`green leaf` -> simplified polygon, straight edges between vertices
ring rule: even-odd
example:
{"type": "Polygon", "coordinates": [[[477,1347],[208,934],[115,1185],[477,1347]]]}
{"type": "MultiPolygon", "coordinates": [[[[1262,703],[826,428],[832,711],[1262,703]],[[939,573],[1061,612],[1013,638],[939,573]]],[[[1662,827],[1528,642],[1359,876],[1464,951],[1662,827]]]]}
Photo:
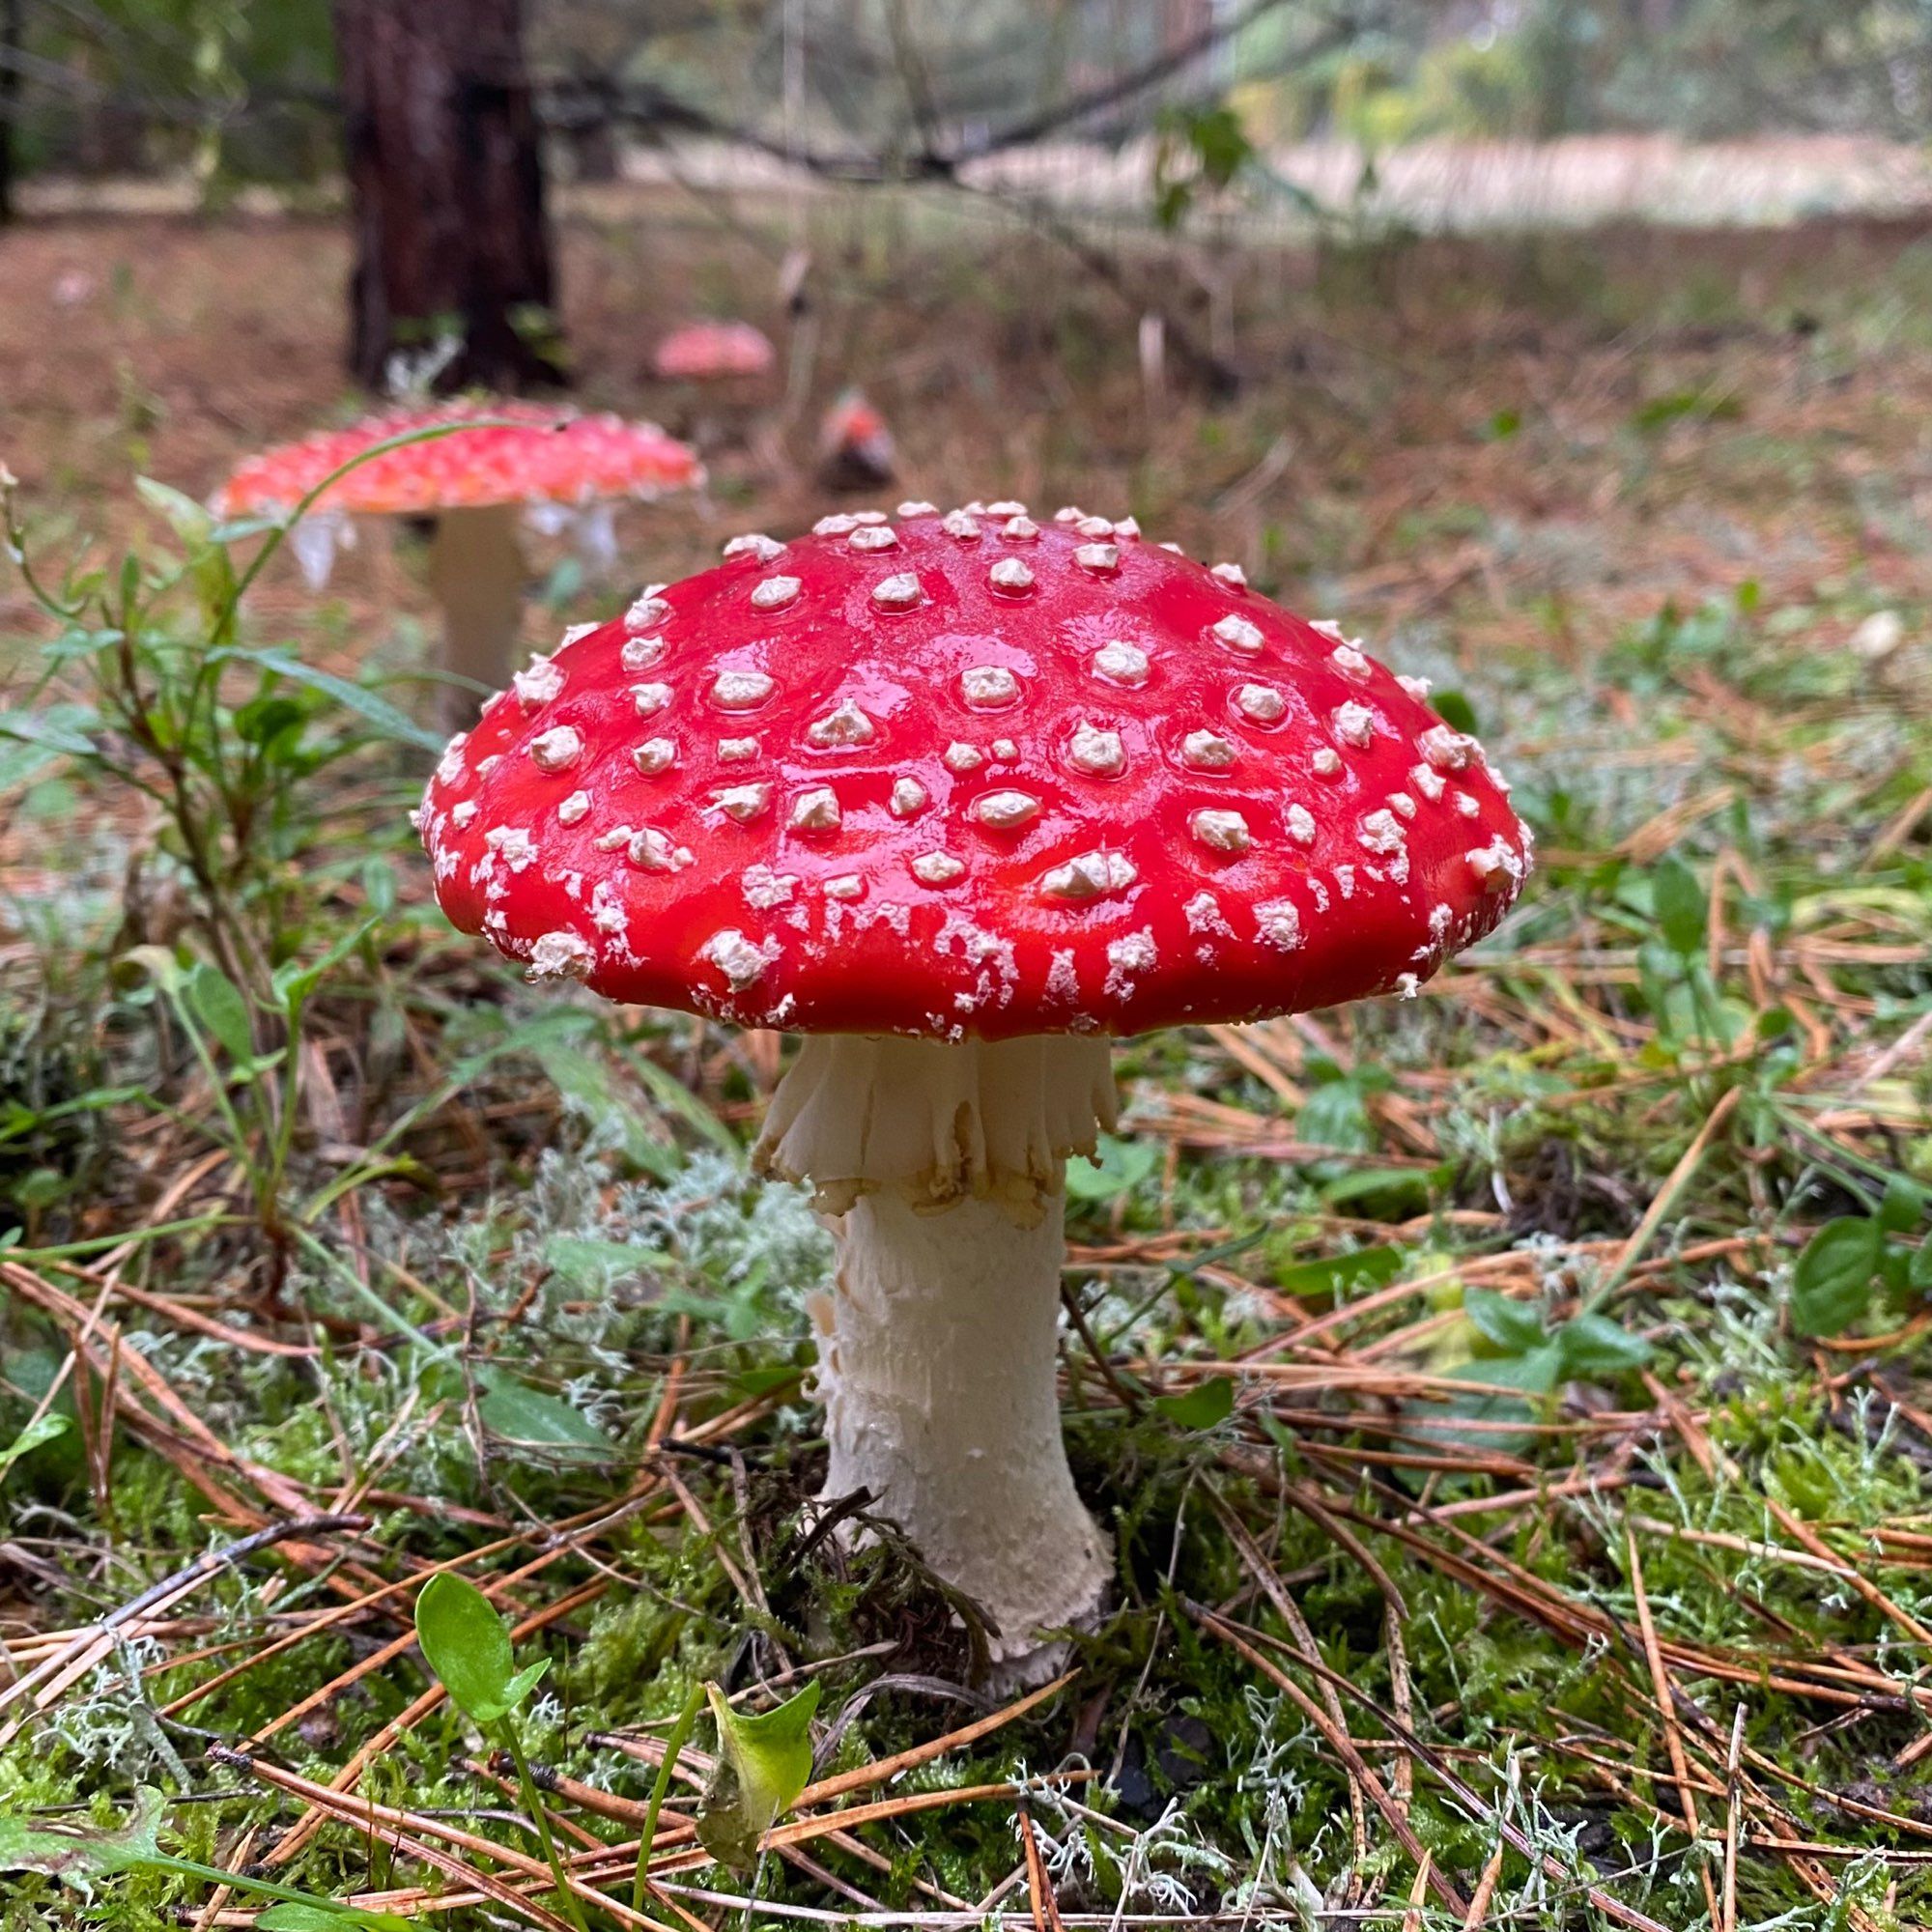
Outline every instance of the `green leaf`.
{"type": "Polygon", "coordinates": [[[203,505],[174,488],[148,477],[136,477],[134,486],[144,501],[169,524],[185,552],[185,572],[194,588],[205,619],[219,632],[233,615],[237,584],[227,551],[214,541],[215,520],[203,505]]]}
{"type": "Polygon", "coordinates": [[[231,1059],[242,1065],[251,1065],[255,1056],[247,1003],[240,991],[215,966],[200,961],[188,976],[185,991],[188,1006],[203,1027],[219,1042],[231,1059]]]}
{"type": "Polygon", "coordinates": [[[137,476],[134,480],[135,490],[145,503],[162,517],[185,545],[191,549],[198,549],[208,544],[214,526],[214,519],[205,506],[174,487],[146,476],[137,476]]]}
{"type": "Polygon", "coordinates": [[[1455,690],[1442,690],[1432,695],[1429,701],[1438,716],[1455,730],[1473,735],[1478,731],[1477,718],[1472,705],[1464,695],[1455,690]]]}
{"type": "MultiPolygon", "coordinates": [[[[92,709],[76,704],[62,704],[0,714],[0,736],[37,749],[41,763],[61,755],[90,759],[99,750],[92,732],[99,728],[99,715],[92,709]]],[[[20,774],[37,766],[20,766],[20,774]]]]}
{"type": "Polygon", "coordinates": [[[477,1416],[491,1434],[507,1441],[579,1459],[608,1458],[612,1448],[607,1436],[579,1409],[559,1397],[536,1389],[497,1368],[487,1367],[478,1372],[477,1416]]]}
{"type": "Polygon", "coordinates": [[[1290,1264],[1275,1271],[1274,1284],[1281,1292],[1295,1295],[1341,1296],[1359,1289],[1371,1289],[1384,1285],[1399,1276],[1404,1264],[1403,1250],[1391,1245],[1378,1244],[1333,1256],[1290,1264]]]}
{"type": "Polygon", "coordinates": [[[256,664],[301,686],[320,692],[374,727],[381,735],[432,752],[441,752],[444,738],[421,726],[377,692],[312,666],[274,648],[223,651],[223,657],[256,664]]]}
{"type": "Polygon", "coordinates": [[[1846,1216],[1828,1221],[1817,1230],[1799,1256],[1793,1271],[1791,1300],[1794,1324],[1800,1334],[1814,1337],[1839,1336],[1865,1313],[1884,1250],[1883,1233],[1876,1219],[1846,1216]]]}
{"type": "Polygon", "coordinates": [[[554,1234],[545,1240],[543,1261],[575,1287],[601,1293],[650,1269],[660,1269],[674,1264],[674,1258],[662,1250],[603,1238],[554,1234]]]}
{"type": "Polygon", "coordinates": [[[1932,1236],[1925,1237],[1914,1252],[1908,1269],[1907,1282],[1913,1290],[1932,1294],[1932,1236]]]}
{"type": "Polygon", "coordinates": [[[1205,1267],[1215,1266],[1262,1244],[1267,1239],[1268,1229],[1262,1227],[1208,1246],[1181,1259],[1164,1264],[1170,1277],[1178,1281],[1188,1277],[1205,1267]]]}
{"type": "Polygon", "coordinates": [[[0,1478],[18,1460],[68,1433],[71,1427],[70,1417],[51,1411],[40,1416],[21,1430],[10,1446],[0,1450],[0,1478]]]}
{"type": "Polygon", "coordinates": [[[178,995],[185,979],[180,960],[165,947],[147,946],[130,948],[119,957],[118,964],[144,972],[168,996],[178,995]]]}
{"type": "Polygon", "coordinates": [[[69,1881],[111,1874],[161,1860],[157,1839],[163,1805],[161,1792],[144,1786],[136,1792],[134,1807],[125,1825],[112,1828],[86,1826],[44,1827],[16,1812],[0,1812],[0,1870],[30,1870],[69,1881]]]}
{"type": "Polygon", "coordinates": [[[465,1578],[445,1571],[433,1577],[416,1598],[415,1628],[424,1658],[452,1700],[478,1724],[492,1725],[516,1708],[548,1668],[548,1658],[515,1673],[510,1636],[504,1622],[478,1588],[465,1578]]]}
{"type": "MultiPolygon", "coordinates": [[[[735,1163],[743,1164],[745,1150],[729,1128],[684,1081],[645,1054],[633,1053],[626,1063],[659,1104],[684,1122],[735,1163]]],[[[635,1158],[659,1179],[670,1178],[680,1164],[680,1153],[674,1145],[651,1143],[635,1158]]]]}
{"type": "MultiPolygon", "coordinates": [[[[575,1103],[587,1119],[615,1123],[622,1135],[626,1158],[657,1180],[670,1178],[679,1164],[675,1148],[651,1134],[632,1096],[626,1095],[607,1059],[554,1040],[533,1051],[544,1075],[563,1097],[575,1103]]],[[[691,1103],[701,1110],[701,1101],[691,1103]]],[[[733,1145],[734,1156],[741,1151],[733,1145]]]]}
{"type": "Polygon", "coordinates": [[[1694,389],[1682,389],[1664,393],[1645,401],[1632,414],[1632,422],[1641,430],[1657,430],[1688,416],[1703,421],[1730,420],[1742,415],[1743,404],[1738,395],[1694,389]]]}
{"type": "Polygon", "coordinates": [[[1151,1175],[1160,1157],[1155,1147],[1147,1142],[1120,1140],[1104,1134],[1097,1137],[1095,1157],[1070,1159],[1065,1170],[1065,1190],[1069,1199],[1084,1203],[1107,1202],[1138,1185],[1151,1175]]]}
{"type": "Polygon", "coordinates": [[[1703,949],[1707,930],[1708,905],[1705,890],[1689,865],[1672,854],[1660,861],[1651,870],[1652,899],[1659,926],[1665,943],[1682,957],[1693,956],[1703,949]]]}
{"type": "Polygon", "coordinates": [[[1540,1310],[1486,1289],[1470,1288],[1463,1293],[1463,1312],[1482,1337],[1505,1356],[1522,1356],[1543,1346],[1548,1339],[1540,1310]]]}
{"type": "Polygon", "coordinates": [[[1384,1167],[1363,1167],[1324,1182],[1321,1191],[1323,1203],[1333,1208],[1362,1203],[1364,1213],[1386,1219],[1401,1213],[1418,1211],[1428,1205],[1430,1175],[1421,1169],[1384,1167]]]}
{"type": "Polygon", "coordinates": [[[302,724],[305,714],[301,705],[291,697],[270,696],[254,700],[238,708],[233,719],[236,734],[245,742],[265,747],[286,731],[302,724]]]}
{"type": "Polygon", "coordinates": [[[398,901],[398,887],[394,867],[383,857],[370,857],[361,867],[361,883],[366,904],[371,914],[385,917],[394,912],[398,901]]]}
{"type": "Polygon", "coordinates": [[[1229,105],[1224,104],[1193,113],[1187,132],[1208,180],[1217,186],[1226,186],[1255,154],[1237,111],[1229,105]]]}
{"type": "Polygon", "coordinates": [[[734,1391],[745,1397],[759,1398],[788,1386],[798,1386],[807,1371],[798,1365],[751,1367],[737,1371],[730,1377],[730,1384],[734,1391]]]}
{"type": "Polygon", "coordinates": [[[322,956],[306,964],[287,959],[274,968],[270,977],[271,991],[292,1024],[302,1007],[325,977],[354,952],[377,923],[373,916],[344,930],[322,956]]]}
{"type": "Polygon", "coordinates": [[[812,1773],[812,1748],[810,1724],[820,1698],[821,1683],[815,1678],[803,1690],[771,1713],[748,1717],[733,1711],[717,1685],[704,1686],[719,1730],[721,1756],[697,1816],[698,1839],[718,1861],[737,1871],[750,1871],[756,1863],[758,1840],[775,1820],[794,1804],[812,1773]]]}
{"type": "Polygon", "coordinates": [[[1152,1404],[1154,1409],[1181,1429],[1195,1431],[1210,1429],[1225,1421],[1233,1411],[1235,1401],[1235,1384],[1230,1377],[1218,1376],[1205,1379],[1183,1394],[1156,1398],[1152,1404]]]}
{"type": "Polygon", "coordinates": [[[0,1870],[25,1870],[45,1874],[85,1892],[92,1879],[138,1869],[193,1878],[285,1901],[257,1921],[278,1932],[338,1932],[347,1923],[372,1932],[414,1932],[410,1919],[308,1895],[245,1872],[230,1872],[161,1852],[157,1841],[164,1803],[161,1792],[143,1786],[136,1791],[133,1808],[126,1825],[105,1829],[89,1825],[38,1826],[21,1813],[0,1812],[0,1870]]]}
{"type": "Polygon", "coordinates": [[[1920,1224],[1926,1213],[1928,1196],[1925,1188],[1904,1175],[1894,1174],[1889,1179],[1876,1217],[1882,1229],[1889,1234],[1906,1234],[1920,1224]]]}
{"type": "Polygon", "coordinates": [[[1593,1374],[1614,1374],[1647,1364],[1654,1352],[1648,1339],[1628,1331],[1611,1319],[1595,1313],[1582,1313],[1560,1325],[1553,1338],[1566,1375],[1578,1377],[1593,1374]]]}
{"type": "Polygon", "coordinates": [[[1336,1078],[1312,1087],[1296,1115],[1296,1137],[1310,1145],[1354,1151],[1367,1151],[1375,1147],[1376,1135],[1366,1111],[1364,1090],[1356,1081],[1336,1078]]]}
{"type": "Polygon", "coordinates": [[[164,1802],[160,1791],[145,1786],[136,1790],[133,1808],[124,1826],[102,1828],[90,1825],[38,1826],[23,1814],[0,1812],[0,1870],[32,1870],[66,1880],[104,1875],[163,1861],[167,1856],[159,1851],[158,1836],[164,1802]]]}
{"type": "MultiPolygon", "coordinates": [[[[1473,1360],[1450,1371],[1452,1378],[1518,1390],[1529,1396],[1551,1393],[1561,1378],[1563,1362],[1557,1346],[1547,1343],[1519,1355],[1473,1360]]],[[[1495,1413],[1492,1404],[1480,1404],[1474,1412],[1484,1414],[1495,1413]]]]}
{"type": "Polygon", "coordinates": [[[312,1902],[283,1901],[259,1914],[254,1923],[268,1932],[341,1932],[345,1924],[368,1928],[370,1932],[416,1932],[411,1920],[401,1916],[355,1907],[333,1901],[317,1900],[312,1902]]]}

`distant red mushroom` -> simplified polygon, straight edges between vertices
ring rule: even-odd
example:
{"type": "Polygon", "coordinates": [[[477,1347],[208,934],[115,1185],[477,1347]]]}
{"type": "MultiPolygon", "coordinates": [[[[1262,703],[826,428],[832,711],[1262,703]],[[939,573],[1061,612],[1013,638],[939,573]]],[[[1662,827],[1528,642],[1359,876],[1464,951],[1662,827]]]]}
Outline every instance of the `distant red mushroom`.
{"type": "Polygon", "coordinates": [[[868,490],[891,482],[895,469],[895,443],[883,415],[857,388],[846,390],[826,413],[821,426],[819,443],[820,474],[827,486],[838,490],[868,490]]]}
{"type": "Polygon", "coordinates": [[[1179,1024],[1239,1022],[1416,986],[1501,919],[1528,872],[1531,839],[1481,749],[1332,625],[1304,622],[1248,589],[1235,565],[1204,569],[1117,523],[1072,511],[1042,526],[1014,502],[825,517],[806,538],[734,538],[722,567],[644,596],[623,620],[568,639],[448,746],[418,820],[443,910],[543,980],[581,980],[605,996],[808,1036],[774,1095],[755,1156],[766,1172],[810,1180],[838,1230],[838,1286],[814,1310],[831,1453],[827,1499],[866,1488],[944,1576],[997,1624],[994,1656],[1018,1676],[1044,1666],[1043,1634],[1094,1615],[1110,1576],[1109,1539],[1078,1499],[1060,1440],[1055,1383],[1065,1160],[1115,1120],[1108,1037],[1179,1024]]]}
{"type": "Polygon", "coordinates": [[[292,542],[312,582],[325,580],[333,547],[351,534],[350,515],[435,515],[430,575],[444,619],[443,669],[456,678],[497,689],[510,676],[526,571],[518,532],[518,513],[544,505],[584,512],[612,497],[646,499],[701,483],[704,473],[694,451],[653,425],[516,402],[471,401],[369,416],[347,428],[276,447],[241,465],[213,499],[217,515],[283,517],[345,463],[381,443],[415,431],[480,420],[485,424],[409,443],[370,458],[330,486],[293,533],[292,542]]]}
{"type": "Polygon", "coordinates": [[[658,344],[652,362],[657,377],[668,381],[706,381],[765,374],[775,366],[776,353],[771,340],[754,326],[741,321],[693,322],[675,329],[658,344]]]}

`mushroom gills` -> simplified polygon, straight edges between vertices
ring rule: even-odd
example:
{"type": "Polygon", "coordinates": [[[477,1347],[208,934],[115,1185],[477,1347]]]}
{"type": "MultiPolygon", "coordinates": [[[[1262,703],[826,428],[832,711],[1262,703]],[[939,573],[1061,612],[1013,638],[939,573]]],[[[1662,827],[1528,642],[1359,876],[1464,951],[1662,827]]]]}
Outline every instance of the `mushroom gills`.
{"type": "Polygon", "coordinates": [[[1101,1609],[1112,1566],[1110,1540],[1078,1498],[1062,1443],[1056,1379],[1066,1156],[1093,1151],[1097,1131],[1114,1123],[1115,1097],[1108,1042],[1099,1037],[1032,1037],[997,1041],[811,1037],[777,1090],[755,1157],[764,1171],[813,1182],[838,1246],[836,1288],[812,1308],[831,1456],[823,1501],[868,1490],[876,1512],[899,1524],[936,1574],[976,1602],[991,1623],[990,1656],[1003,1685],[1044,1681],[1065,1654],[1047,1633],[1091,1622],[1101,1609]]]}
{"type": "Polygon", "coordinates": [[[996,1198],[1023,1220],[1060,1191],[1066,1156],[1094,1151],[1096,1134],[1116,1124],[1116,1100],[1109,1041],[1098,1035],[1039,1035],[996,1041],[826,1034],[807,1037],[797,1060],[776,1089],[753,1157],[763,1172],[812,1184],[820,1212],[840,1216],[860,1195],[891,1187],[927,1212],[966,1197],[996,1198]]]}

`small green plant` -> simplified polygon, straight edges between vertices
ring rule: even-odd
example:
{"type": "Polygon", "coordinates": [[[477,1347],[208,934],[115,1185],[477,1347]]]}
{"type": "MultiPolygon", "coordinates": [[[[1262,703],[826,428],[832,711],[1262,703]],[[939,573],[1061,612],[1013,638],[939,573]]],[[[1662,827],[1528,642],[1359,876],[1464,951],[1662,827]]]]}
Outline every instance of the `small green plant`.
{"type": "Polygon", "coordinates": [[[66,1435],[71,1427],[69,1417],[61,1413],[49,1411],[35,1418],[19,1431],[10,1445],[0,1449],[0,1485],[4,1485],[7,1474],[13,1464],[35,1450],[66,1435]]]}
{"type": "MultiPolygon", "coordinates": [[[[328,836],[315,781],[372,750],[434,750],[440,742],[377,691],[307,663],[290,647],[243,642],[242,606],[262,570],[320,495],[356,464],[407,442],[450,433],[446,426],[388,440],[337,469],[284,519],[220,522],[195,500],[154,479],[137,479],[140,498],[170,529],[174,547],[71,574],[55,589],[35,569],[11,473],[0,469],[0,517],[8,554],[32,600],[55,630],[26,701],[0,715],[0,749],[11,782],[54,763],[152,800],[158,827],[153,848],[134,853],[130,874],[178,888],[187,915],[182,930],[148,935],[135,916],[124,930],[123,977],[143,972],[173,1017],[214,1103],[192,1117],[234,1157],[248,1180],[256,1219],[282,1271],[298,1229],[344,1193],[397,1165],[383,1157],[335,1175],[321,1195],[291,1209],[283,1198],[301,1103],[304,1010],[327,976],[361,952],[396,903],[395,878],[380,856],[364,862],[356,880],[363,916],[345,923],[302,879],[302,863],[328,836]],[[43,701],[56,690],[85,694],[72,701],[43,701]]],[[[32,1108],[0,1113],[0,1137],[32,1132],[47,1118],[32,1108]]],[[[164,1065],[146,1100],[171,1111],[170,1074],[164,1065]]]]}
{"type": "Polygon", "coordinates": [[[277,876],[311,820],[297,808],[298,788],[378,738],[434,749],[436,740],[374,690],[343,680],[276,646],[248,647],[240,640],[240,616],[246,593],[308,504],[282,526],[257,519],[223,523],[183,494],[145,477],[136,484],[143,501],[170,526],[177,549],[162,559],[128,553],[115,567],[82,571],[54,590],[43,582],[29,557],[11,478],[0,477],[0,520],[24,586],[58,633],[44,648],[42,691],[56,678],[83,682],[92,700],[18,709],[0,724],[0,733],[147,795],[159,809],[164,834],[157,858],[178,866],[187,887],[195,930],[231,982],[254,988],[289,949],[287,888],[277,876]],[[235,546],[262,538],[246,566],[237,565],[235,546]]]}
{"type": "Polygon", "coordinates": [[[1653,1353],[1649,1343],[1605,1315],[1586,1309],[1550,1327],[1538,1308],[1484,1289],[1471,1288],[1463,1293],[1463,1310],[1480,1339],[1480,1354],[1459,1373],[1466,1379],[1506,1384],[1531,1395],[1547,1394],[1565,1381],[1615,1375],[1648,1364],[1653,1353]]]}
{"type": "Polygon", "coordinates": [[[94,1880],[138,1870],[199,1880],[279,1901],[255,1921],[272,1932],[334,1932],[349,1925],[369,1932],[409,1932],[410,1921],[395,1915],[367,1910],[289,1888],[250,1873],[227,1871],[161,1851],[158,1839],[164,1798],[159,1791],[146,1787],[136,1793],[134,1810],[124,1825],[106,1828],[38,1824],[26,1815],[0,1813],[0,1870],[42,1873],[86,1892],[94,1880]]]}
{"type": "Polygon", "coordinates": [[[1122,1140],[1102,1134],[1093,1157],[1077,1157],[1067,1162],[1065,1192],[1070,1201],[1081,1204],[1104,1204],[1129,1192],[1151,1176],[1159,1160],[1156,1147],[1142,1141],[1122,1140]]]}
{"type": "Polygon", "coordinates": [[[1235,1383],[1227,1376],[1207,1378],[1185,1393],[1156,1398],[1151,1406],[1180,1430],[1195,1432],[1211,1429],[1228,1419],[1235,1406],[1235,1383]]]}
{"type": "Polygon", "coordinates": [[[1932,1238],[1922,1235],[1928,1212],[1928,1193],[1904,1176],[1893,1176],[1873,1214],[1835,1216],[1816,1229],[1798,1257],[1792,1273],[1791,1307],[1793,1325],[1801,1335],[1822,1339],[1839,1336],[1869,1313],[1882,1291],[1898,1300],[1932,1296],[1932,1238]],[[1915,1246],[1902,1238],[1917,1231],[1922,1236],[1915,1246]]]}
{"type": "Polygon", "coordinates": [[[694,1685],[668,1735],[661,1763],[650,1793],[640,1833],[632,1905],[640,1915],[643,1911],[648,1889],[648,1864],[659,1818],[678,1760],[688,1741],[705,1698],[705,1685],[694,1685]]]}
{"type": "Polygon", "coordinates": [[[717,1685],[704,1686],[719,1730],[720,1755],[697,1818],[699,1842],[722,1863],[744,1872],[755,1866],[759,1840],[775,1820],[794,1804],[811,1776],[812,1749],[810,1725],[819,1700],[821,1684],[814,1678],[804,1690],[774,1710],[754,1717],[735,1713],[717,1685]]]}
{"type": "MultiPolygon", "coordinates": [[[[735,1713],[715,1684],[693,1690],[668,1735],[642,1826],[634,1894],[639,1910],[648,1887],[647,1865],[655,1828],[678,1756],[687,1743],[703,1696],[708,1696],[719,1730],[720,1754],[696,1822],[699,1840],[721,1862],[745,1871],[755,1865],[760,1838],[776,1818],[793,1804],[811,1776],[812,1750],[810,1726],[822,1688],[815,1678],[805,1690],[772,1712],[751,1717],[735,1713]]],[[[510,1636],[501,1618],[475,1584],[445,1571],[432,1577],[416,1599],[415,1627],[423,1656],[452,1701],[512,1758],[523,1796],[565,1907],[581,1929],[584,1924],[581,1906],[557,1851],[544,1804],[532,1778],[516,1715],[547,1670],[548,1658],[516,1669],[510,1636]]]]}
{"type": "Polygon", "coordinates": [[[1258,156],[1236,111],[1225,104],[1204,108],[1176,107],[1165,111],[1159,121],[1153,174],[1154,216],[1163,229],[1176,229],[1184,222],[1201,193],[1224,191],[1258,156]]]}
{"type": "Polygon", "coordinates": [[[555,1845],[546,1807],[532,1778],[515,1713],[549,1669],[548,1658],[516,1670],[510,1636],[501,1618],[475,1584],[444,1571],[432,1577],[417,1596],[414,1625],[424,1659],[457,1707],[508,1752],[516,1768],[523,1796],[563,1905],[580,1931],[586,1932],[582,1912],[555,1845]]]}

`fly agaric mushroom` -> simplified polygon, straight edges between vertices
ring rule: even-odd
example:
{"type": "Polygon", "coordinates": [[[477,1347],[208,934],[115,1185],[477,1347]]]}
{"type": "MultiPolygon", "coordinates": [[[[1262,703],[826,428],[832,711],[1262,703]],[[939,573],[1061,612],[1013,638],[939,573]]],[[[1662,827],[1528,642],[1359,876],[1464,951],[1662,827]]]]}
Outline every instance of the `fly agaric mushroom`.
{"type": "Polygon", "coordinates": [[[326,581],[330,554],[354,515],[435,515],[429,574],[444,621],[444,670],[495,690],[510,677],[526,570],[518,534],[518,511],[561,506],[583,512],[615,497],[642,499],[702,483],[703,470],[694,451],[653,425],[513,402],[471,403],[372,415],[352,426],[280,446],[243,463],[215,495],[215,514],[285,516],[327,477],[361,453],[396,437],[484,418],[479,426],[403,444],[358,465],[326,490],[291,538],[312,582],[326,581]]]}
{"type": "Polygon", "coordinates": [[[858,389],[848,389],[839,396],[822,420],[819,440],[820,479],[827,487],[841,491],[873,489],[890,482],[895,474],[895,449],[893,434],[880,412],[858,389]]]}
{"type": "Polygon", "coordinates": [[[807,1037],[773,1097],[754,1157],[766,1173],[810,1183],[837,1235],[837,1287],[812,1309],[831,1449],[827,1499],[867,1488],[941,1575],[985,1608],[1009,1676],[1050,1658],[1040,1634],[1088,1620],[1103,1601],[1110,1541],[1077,1497],[1060,1439],[1055,1382],[1065,1163],[1116,1119],[1108,1038],[1185,1023],[1238,1022],[1415,986],[1503,917],[1528,870],[1530,839],[1480,749],[1332,625],[1306,623],[1246,588],[1235,565],[1207,570],[1101,518],[1034,523],[1020,504],[901,504],[897,517],[831,515],[797,541],[736,537],[723,566],[647,595],[621,620],[568,639],[449,745],[418,816],[443,910],[544,980],[580,980],[606,996],[807,1037]]]}
{"type": "Polygon", "coordinates": [[[766,374],[775,366],[776,353],[771,340],[753,325],[740,321],[702,321],[682,325],[659,342],[652,360],[657,378],[668,381],[707,381],[766,374]]]}

